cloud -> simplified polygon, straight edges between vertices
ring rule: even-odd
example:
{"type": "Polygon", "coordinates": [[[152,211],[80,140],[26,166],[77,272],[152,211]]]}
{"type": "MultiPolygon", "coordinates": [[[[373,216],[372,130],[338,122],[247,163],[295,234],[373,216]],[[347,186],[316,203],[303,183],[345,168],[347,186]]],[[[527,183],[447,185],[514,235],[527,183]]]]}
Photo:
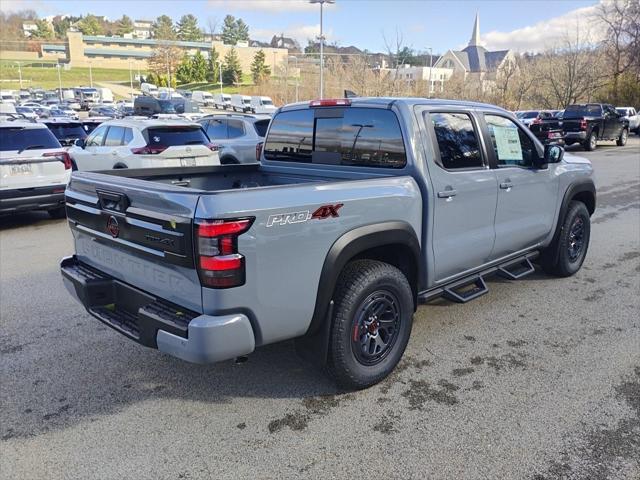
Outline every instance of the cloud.
{"type": "MultiPolygon", "coordinates": [[[[293,38],[299,42],[303,48],[306,44],[308,39],[314,39],[319,35],[320,29],[319,23],[314,25],[293,25],[280,29],[269,29],[251,28],[251,37],[258,40],[270,40],[275,35],[284,34],[284,36],[293,38]]],[[[331,41],[333,38],[333,29],[325,29],[323,32],[327,42],[331,41]]]]}
{"type": "MultiPolygon", "coordinates": [[[[219,9],[254,11],[258,11],[276,14],[296,12],[314,12],[319,11],[319,6],[311,3],[307,0],[208,0],[209,7],[219,9]]],[[[335,8],[335,4],[324,4],[325,9],[335,8]]]]}
{"type": "Polygon", "coordinates": [[[34,10],[38,13],[42,13],[43,11],[50,14],[52,10],[52,6],[41,0],[0,0],[0,11],[5,12],[15,12],[23,10],[34,10]]]}
{"type": "Polygon", "coordinates": [[[584,43],[602,40],[604,33],[603,27],[596,20],[598,5],[594,5],[577,9],[560,16],[525,27],[508,32],[492,31],[481,35],[481,43],[490,50],[503,50],[510,49],[521,52],[539,52],[551,47],[560,45],[568,38],[574,41],[578,39],[584,43]]]}

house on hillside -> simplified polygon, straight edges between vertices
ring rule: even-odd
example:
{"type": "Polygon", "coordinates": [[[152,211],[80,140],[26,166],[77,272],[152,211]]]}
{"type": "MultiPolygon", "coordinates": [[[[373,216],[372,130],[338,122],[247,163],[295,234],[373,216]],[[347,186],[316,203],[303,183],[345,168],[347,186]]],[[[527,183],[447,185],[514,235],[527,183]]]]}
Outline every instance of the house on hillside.
{"type": "Polygon", "coordinates": [[[292,38],[286,37],[282,33],[280,36],[276,35],[273,36],[271,41],[270,46],[274,48],[285,48],[292,52],[300,52],[300,46],[296,40],[292,38]]]}
{"type": "Polygon", "coordinates": [[[479,15],[476,14],[472,35],[468,45],[463,50],[449,50],[440,57],[434,65],[434,68],[443,68],[452,69],[454,73],[463,73],[466,79],[470,75],[481,80],[494,80],[497,74],[507,65],[514,60],[514,53],[510,50],[489,51],[480,44],[480,36],[479,15]]]}

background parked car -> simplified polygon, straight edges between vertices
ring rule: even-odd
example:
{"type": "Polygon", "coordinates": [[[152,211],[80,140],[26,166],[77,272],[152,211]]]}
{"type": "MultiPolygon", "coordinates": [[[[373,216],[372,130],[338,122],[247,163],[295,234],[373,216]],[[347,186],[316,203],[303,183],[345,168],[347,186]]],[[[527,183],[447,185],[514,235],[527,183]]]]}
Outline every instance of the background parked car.
{"type": "Polygon", "coordinates": [[[564,145],[564,133],[562,129],[562,122],[556,115],[558,111],[540,111],[535,119],[530,123],[529,128],[540,141],[544,144],[555,144],[564,145]]]}
{"type": "Polygon", "coordinates": [[[219,109],[223,109],[225,110],[231,108],[231,95],[223,93],[215,93],[213,95],[215,108],[219,109]]]}
{"type": "Polygon", "coordinates": [[[629,122],[609,104],[591,103],[593,104],[579,104],[569,105],[565,110],[563,118],[563,128],[565,132],[565,141],[567,145],[578,143],[582,144],[583,148],[588,151],[594,150],[599,140],[616,140],[618,146],[626,145],[629,128],[629,122]]]}
{"type": "Polygon", "coordinates": [[[270,122],[270,117],[251,115],[220,114],[206,117],[199,120],[212,142],[220,146],[220,164],[256,163],[259,159],[260,150],[270,122]]]}
{"type": "Polygon", "coordinates": [[[87,137],[87,133],[83,127],[83,124],[77,120],[70,120],[58,118],[54,118],[41,121],[41,123],[45,124],[54,135],[62,146],[67,147],[71,146],[79,139],[84,139],[87,137]]]}
{"type": "Polygon", "coordinates": [[[252,112],[258,114],[273,114],[276,109],[271,98],[267,96],[252,96],[250,104],[252,112]]]}
{"type": "Polygon", "coordinates": [[[38,114],[35,112],[33,108],[25,106],[17,106],[15,107],[16,113],[22,114],[25,118],[30,120],[34,120],[38,118],[38,114]]]}
{"type": "Polygon", "coordinates": [[[194,91],[192,94],[191,99],[198,104],[202,106],[213,106],[215,102],[213,96],[210,92],[204,91],[194,91]]]}
{"type": "Polygon", "coordinates": [[[239,94],[231,95],[231,107],[233,111],[246,112],[251,112],[251,97],[244,95],[239,94]]]}
{"type": "Polygon", "coordinates": [[[516,116],[524,125],[528,126],[538,117],[539,111],[535,110],[533,111],[523,111],[515,112],[516,116]]]}
{"type": "Polygon", "coordinates": [[[638,135],[640,135],[640,116],[634,107],[616,107],[616,111],[624,117],[629,123],[629,130],[636,133],[638,135]]]}
{"type": "Polygon", "coordinates": [[[57,218],[64,217],[64,191],[70,177],[71,165],[69,157],[51,131],[44,124],[20,121],[0,122],[0,213],[10,213],[29,210],[47,210],[52,217],[57,218]]]}
{"type": "Polygon", "coordinates": [[[138,120],[122,119],[107,121],[95,129],[84,141],[80,140],[69,150],[69,154],[76,168],[80,170],[102,170],[124,168],[136,168],[220,165],[218,146],[213,144],[200,125],[182,120],[138,120]]]}
{"type": "Polygon", "coordinates": [[[88,117],[104,117],[117,118],[118,114],[117,110],[112,106],[99,105],[91,108],[88,113],[88,117]]]}

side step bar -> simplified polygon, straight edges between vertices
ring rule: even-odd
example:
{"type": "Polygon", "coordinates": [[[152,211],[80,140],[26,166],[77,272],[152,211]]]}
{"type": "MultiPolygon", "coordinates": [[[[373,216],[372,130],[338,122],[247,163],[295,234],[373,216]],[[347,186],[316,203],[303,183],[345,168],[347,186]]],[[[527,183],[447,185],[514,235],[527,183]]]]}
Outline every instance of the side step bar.
{"type": "Polygon", "coordinates": [[[488,289],[482,276],[478,276],[462,280],[444,288],[442,296],[451,301],[462,303],[466,303],[488,292],[488,289]]]}
{"type": "Polygon", "coordinates": [[[499,266],[497,272],[498,275],[504,278],[512,280],[517,280],[534,272],[535,269],[530,260],[526,257],[523,259],[518,259],[499,266]]]}
{"type": "Polygon", "coordinates": [[[511,280],[515,280],[520,279],[536,271],[530,260],[538,257],[538,252],[532,252],[527,254],[475,273],[446,285],[433,288],[433,289],[420,293],[418,297],[421,303],[425,303],[440,297],[443,297],[450,301],[460,303],[466,303],[483,295],[488,292],[488,288],[485,282],[485,278],[492,274],[497,274],[502,277],[511,280]]]}

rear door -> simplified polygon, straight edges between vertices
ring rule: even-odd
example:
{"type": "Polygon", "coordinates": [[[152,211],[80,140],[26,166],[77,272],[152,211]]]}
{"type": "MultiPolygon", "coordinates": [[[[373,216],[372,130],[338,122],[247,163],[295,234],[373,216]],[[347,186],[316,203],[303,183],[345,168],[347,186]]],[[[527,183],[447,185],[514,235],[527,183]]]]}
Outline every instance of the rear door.
{"type": "Polygon", "coordinates": [[[477,119],[469,111],[452,111],[430,112],[425,111],[422,118],[433,144],[434,155],[428,155],[428,166],[432,187],[433,217],[432,240],[435,280],[439,282],[465,271],[479,267],[489,260],[495,237],[494,222],[497,194],[497,184],[495,171],[490,169],[482,143],[477,119]]]}
{"type": "Polygon", "coordinates": [[[555,215],[559,184],[558,176],[555,171],[559,164],[553,164],[544,169],[534,168],[534,157],[543,155],[543,151],[526,130],[505,115],[494,113],[485,113],[484,117],[489,157],[495,169],[498,184],[497,205],[495,216],[495,241],[491,256],[492,261],[535,245],[548,235],[552,229],[555,215]]]}
{"type": "Polygon", "coordinates": [[[193,257],[193,219],[200,191],[186,188],[117,176],[82,172],[74,176],[66,191],[67,216],[72,231],[79,260],[140,289],[196,311],[202,311],[200,284],[193,257]]]}

